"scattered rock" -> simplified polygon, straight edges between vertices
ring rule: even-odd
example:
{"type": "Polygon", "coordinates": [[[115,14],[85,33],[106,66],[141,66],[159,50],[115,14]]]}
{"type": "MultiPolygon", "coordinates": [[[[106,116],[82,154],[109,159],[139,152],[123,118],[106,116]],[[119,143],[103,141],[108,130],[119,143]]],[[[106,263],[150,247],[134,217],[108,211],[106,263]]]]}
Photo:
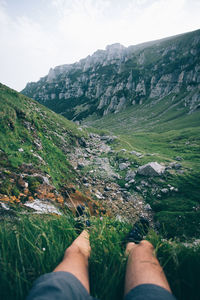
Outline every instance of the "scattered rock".
{"type": "Polygon", "coordinates": [[[91,153],[92,152],[90,148],[85,148],[85,150],[89,153],[91,153]]]}
{"type": "Polygon", "coordinates": [[[127,150],[125,149],[120,149],[119,152],[127,152],[127,150]]]}
{"type": "Polygon", "coordinates": [[[108,186],[105,186],[104,190],[107,191],[108,191],[112,190],[112,188],[108,186]]]}
{"type": "Polygon", "coordinates": [[[2,202],[0,202],[1,208],[4,210],[8,210],[6,211],[10,210],[9,206],[6,204],[2,202]]]}
{"type": "Polygon", "coordinates": [[[136,155],[138,157],[142,155],[143,154],[136,151],[131,151],[130,154],[136,155]]]}
{"type": "Polygon", "coordinates": [[[142,186],[149,186],[149,185],[146,181],[142,180],[141,183],[142,186]]]}
{"type": "Polygon", "coordinates": [[[100,136],[96,134],[92,133],[90,133],[89,136],[91,138],[100,138],[100,136]]]}
{"type": "Polygon", "coordinates": [[[133,171],[129,170],[126,175],[125,180],[125,181],[129,181],[128,182],[132,180],[136,181],[133,179],[135,179],[136,173],[133,171]]]}
{"type": "Polygon", "coordinates": [[[58,215],[62,215],[60,211],[52,204],[47,201],[42,201],[38,199],[33,200],[35,201],[29,201],[24,204],[25,206],[33,209],[38,213],[42,213],[46,214],[50,213],[54,213],[58,215]]]}
{"type": "Polygon", "coordinates": [[[182,165],[178,163],[174,164],[174,169],[177,169],[175,170],[180,169],[182,168],[182,165]]]}
{"type": "Polygon", "coordinates": [[[101,146],[100,144],[99,150],[100,152],[107,153],[111,151],[111,150],[110,146],[103,144],[101,146]]]}
{"type": "Polygon", "coordinates": [[[178,188],[176,188],[172,186],[170,187],[170,191],[178,192],[178,188]]]}
{"type": "Polygon", "coordinates": [[[134,184],[135,182],[135,180],[133,179],[129,181],[128,184],[134,184]]]}
{"type": "Polygon", "coordinates": [[[118,215],[115,217],[116,221],[120,221],[118,222],[124,223],[128,221],[127,219],[122,217],[121,215],[118,215]]]}
{"type": "Polygon", "coordinates": [[[84,183],[88,183],[88,178],[84,177],[82,179],[83,184],[84,183]]]}
{"type": "Polygon", "coordinates": [[[79,145],[83,147],[87,147],[87,145],[86,141],[82,136],[79,140],[79,145]]]}
{"type": "Polygon", "coordinates": [[[46,164],[42,157],[36,153],[33,153],[33,156],[39,159],[39,160],[42,164],[46,164]]]}
{"type": "Polygon", "coordinates": [[[129,188],[130,186],[129,182],[128,184],[127,182],[125,185],[126,188],[129,188]]]}
{"type": "Polygon", "coordinates": [[[18,151],[20,152],[24,152],[24,149],[23,148],[19,148],[18,151]]]}
{"type": "Polygon", "coordinates": [[[159,176],[163,174],[165,170],[165,167],[156,162],[153,162],[149,163],[138,168],[137,172],[139,175],[148,176],[159,176]]]}
{"type": "Polygon", "coordinates": [[[183,158],[179,156],[178,155],[175,159],[178,161],[179,161],[183,160],[183,158]]]}
{"type": "Polygon", "coordinates": [[[95,196],[99,199],[103,199],[104,198],[102,194],[103,193],[101,193],[98,191],[96,191],[95,196]]]}
{"type": "Polygon", "coordinates": [[[149,211],[153,210],[152,209],[150,205],[151,204],[147,204],[144,206],[144,210],[149,211]]]}
{"type": "Polygon", "coordinates": [[[183,174],[184,172],[184,170],[182,170],[178,169],[177,171],[179,174],[183,174]]]}
{"type": "Polygon", "coordinates": [[[18,185],[23,188],[28,188],[28,183],[23,180],[21,176],[18,181],[18,185]]]}
{"type": "Polygon", "coordinates": [[[141,187],[140,186],[136,186],[136,190],[140,192],[141,191],[141,187]]]}
{"type": "Polygon", "coordinates": [[[119,168],[120,170],[124,170],[128,168],[130,165],[130,163],[128,162],[126,163],[121,163],[119,164],[119,168]]]}
{"type": "Polygon", "coordinates": [[[170,191],[166,188],[162,188],[164,189],[161,189],[161,192],[164,194],[166,194],[170,191]]]}
{"type": "Polygon", "coordinates": [[[173,162],[169,164],[169,168],[176,169],[177,170],[182,168],[182,165],[179,163],[173,162]]]}
{"type": "Polygon", "coordinates": [[[108,142],[106,143],[111,143],[116,139],[118,138],[115,136],[102,136],[99,138],[103,141],[108,142]]]}
{"type": "Polygon", "coordinates": [[[77,165],[78,170],[79,169],[83,169],[85,166],[86,165],[82,162],[79,162],[77,165]]]}
{"type": "Polygon", "coordinates": [[[35,141],[33,142],[37,149],[38,150],[42,150],[43,149],[41,141],[39,139],[35,139],[37,140],[33,140],[35,141]]]}

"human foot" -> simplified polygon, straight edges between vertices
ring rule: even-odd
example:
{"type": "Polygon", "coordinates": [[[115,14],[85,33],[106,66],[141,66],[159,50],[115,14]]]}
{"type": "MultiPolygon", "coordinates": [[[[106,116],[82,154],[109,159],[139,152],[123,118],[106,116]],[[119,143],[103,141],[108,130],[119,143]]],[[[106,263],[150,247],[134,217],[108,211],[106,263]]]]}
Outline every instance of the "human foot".
{"type": "Polygon", "coordinates": [[[84,254],[85,257],[88,258],[90,257],[91,247],[90,248],[89,234],[87,230],[83,230],[79,236],[75,239],[70,247],[73,248],[78,248],[82,254],[84,254]]]}

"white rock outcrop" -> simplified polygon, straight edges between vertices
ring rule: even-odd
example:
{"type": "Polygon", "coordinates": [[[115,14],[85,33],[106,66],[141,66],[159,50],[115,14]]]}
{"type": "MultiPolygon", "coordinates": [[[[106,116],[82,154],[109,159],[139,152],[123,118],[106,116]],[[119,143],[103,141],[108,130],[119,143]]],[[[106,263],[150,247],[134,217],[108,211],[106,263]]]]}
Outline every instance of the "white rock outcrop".
{"type": "Polygon", "coordinates": [[[156,162],[151,162],[149,163],[144,165],[138,168],[137,172],[139,175],[150,176],[158,176],[162,175],[165,171],[165,167],[162,165],[156,162]]]}

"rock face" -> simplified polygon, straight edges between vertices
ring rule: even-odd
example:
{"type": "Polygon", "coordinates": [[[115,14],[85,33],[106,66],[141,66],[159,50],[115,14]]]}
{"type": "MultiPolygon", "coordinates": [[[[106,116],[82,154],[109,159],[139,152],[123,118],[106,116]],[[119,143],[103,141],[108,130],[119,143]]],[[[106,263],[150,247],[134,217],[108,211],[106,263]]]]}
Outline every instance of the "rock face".
{"type": "Polygon", "coordinates": [[[187,113],[191,113],[200,107],[200,97],[199,93],[200,85],[200,30],[197,31],[165,39],[126,48],[119,44],[107,46],[105,50],[98,50],[94,54],[71,65],[62,65],[50,70],[48,75],[42,78],[37,83],[28,83],[22,93],[33,98],[57,112],[72,120],[81,120],[95,113],[98,117],[112,113],[118,113],[127,107],[146,104],[147,99],[151,99],[151,106],[166,97],[170,97],[171,105],[173,107],[173,96],[178,93],[181,93],[180,104],[187,109],[187,113]]]}
{"type": "Polygon", "coordinates": [[[47,213],[47,214],[52,213],[59,215],[61,215],[61,212],[54,206],[56,205],[50,204],[50,203],[46,201],[42,201],[38,199],[33,200],[35,201],[29,201],[24,204],[26,206],[31,208],[37,212],[38,213],[44,214],[47,213]]]}
{"type": "Polygon", "coordinates": [[[163,174],[165,170],[165,167],[156,162],[153,162],[149,163],[140,167],[139,167],[137,172],[139,175],[150,176],[159,176],[163,174]]]}

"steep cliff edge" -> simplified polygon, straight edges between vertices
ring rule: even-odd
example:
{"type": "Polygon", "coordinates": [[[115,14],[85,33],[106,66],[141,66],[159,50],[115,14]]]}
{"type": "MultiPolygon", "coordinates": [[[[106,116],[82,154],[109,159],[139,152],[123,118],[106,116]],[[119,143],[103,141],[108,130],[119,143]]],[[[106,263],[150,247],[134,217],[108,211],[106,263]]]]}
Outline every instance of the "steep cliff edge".
{"type": "Polygon", "coordinates": [[[166,96],[180,95],[179,101],[187,113],[191,113],[198,109],[200,104],[200,29],[193,32],[165,39],[133,46],[127,48],[119,44],[114,44],[106,47],[106,50],[98,50],[94,54],[71,65],[62,65],[50,70],[48,75],[42,78],[37,83],[28,83],[22,93],[38,101],[48,107],[68,118],[74,120],[82,120],[95,113],[96,118],[112,113],[117,113],[128,107],[132,107],[144,104],[150,99],[152,104],[156,103],[166,96]]]}

